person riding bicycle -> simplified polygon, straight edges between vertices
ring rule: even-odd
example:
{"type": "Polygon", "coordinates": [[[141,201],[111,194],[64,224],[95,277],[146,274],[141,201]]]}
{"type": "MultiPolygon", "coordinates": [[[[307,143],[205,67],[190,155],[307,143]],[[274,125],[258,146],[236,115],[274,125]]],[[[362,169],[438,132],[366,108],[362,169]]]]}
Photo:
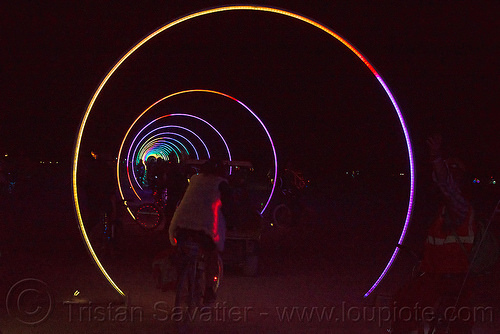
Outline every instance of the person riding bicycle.
{"type": "MultiPolygon", "coordinates": [[[[169,238],[172,245],[177,246],[182,255],[184,245],[189,242],[195,242],[200,245],[206,256],[206,285],[204,297],[204,303],[208,304],[214,301],[216,297],[215,293],[214,278],[218,272],[218,255],[224,248],[226,228],[226,221],[230,207],[231,196],[225,168],[220,160],[210,159],[201,166],[200,174],[193,175],[181,201],[172,218],[169,229],[169,238]]],[[[178,270],[182,272],[183,267],[178,270]]]]}
{"type": "MultiPolygon", "coordinates": [[[[417,304],[421,308],[439,306],[438,312],[445,311],[442,326],[446,333],[471,333],[472,321],[460,319],[460,315],[455,312],[461,308],[469,306],[472,286],[471,278],[467,274],[469,270],[469,255],[473,245],[476,227],[473,208],[465,189],[465,166],[462,161],[456,158],[444,159],[441,152],[442,142],[441,136],[437,135],[431,137],[427,140],[433,169],[433,180],[440,190],[442,200],[435,218],[429,227],[424,245],[423,257],[419,268],[421,272],[420,276],[399,292],[395,299],[399,307],[413,307],[417,304]]],[[[403,321],[396,319],[392,333],[404,333],[416,326],[415,321],[403,321]]]]}

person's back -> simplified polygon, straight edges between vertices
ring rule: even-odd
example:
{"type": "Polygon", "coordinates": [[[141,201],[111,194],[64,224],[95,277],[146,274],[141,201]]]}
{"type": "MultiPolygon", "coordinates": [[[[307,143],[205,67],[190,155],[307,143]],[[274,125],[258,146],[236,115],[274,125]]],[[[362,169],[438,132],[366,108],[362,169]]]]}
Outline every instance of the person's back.
{"type": "Polygon", "coordinates": [[[193,176],[181,202],[177,208],[172,219],[169,229],[170,238],[172,243],[175,244],[173,239],[177,228],[181,228],[204,232],[211,237],[219,250],[222,251],[224,247],[225,233],[225,218],[221,211],[222,207],[221,196],[219,188],[220,184],[227,181],[223,178],[215,175],[205,174],[199,174],[193,176]]]}
{"type": "MultiPolygon", "coordinates": [[[[219,160],[209,160],[202,167],[201,173],[192,177],[184,195],[171,221],[169,229],[169,238],[172,245],[177,245],[180,256],[189,257],[189,244],[193,242],[199,244],[205,254],[206,268],[204,302],[209,303],[215,301],[215,287],[213,278],[218,276],[218,264],[219,252],[223,251],[224,247],[226,227],[226,221],[224,213],[224,208],[231,196],[228,183],[225,177],[224,167],[219,160]]],[[[185,272],[186,261],[182,261],[178,272],[185,272]]]]}

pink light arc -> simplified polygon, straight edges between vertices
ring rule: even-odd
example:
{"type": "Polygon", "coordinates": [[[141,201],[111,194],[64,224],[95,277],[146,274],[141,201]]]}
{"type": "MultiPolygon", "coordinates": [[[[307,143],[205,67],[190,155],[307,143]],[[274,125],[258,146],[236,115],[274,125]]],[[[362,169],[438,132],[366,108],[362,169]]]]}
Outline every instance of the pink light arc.
{"type": "MultiPolygon", "coordinates": [[[[142,128],[133,140],[129,148],[126,161],[127,171],[127,177],[132,190],[138,199],[141,200],[141,199],[135,188],[132,183],[129,166],[130,166],[130,157],[132,148],[134,144],[141,132],[152,124],[164,118],[169,117],[174,117],[178,116],[185,117],[190,117],[198,120],[208,125],[211,129],[215,131],[221,139],[226,149],[228,156],[229,160],[232,160],[230,150],[228,145],[226,141],[220,132],[211,124],[202,118],[194,115],[182,113],[175,113],[161,116],[150,122],[142,128]]],[[[122,148],[127,139],[127,137],[130,132],[132,128],[142,116],[154,106],[168,97],[174,95],[171,95],[159,100],[149,107],[140,115],[136,119],[130,127],[127,133],[122,142],[118,157],[121,162],[121,156],[122,148]]],[[[117,173],[118,187],[122,200],[124,199],[124,196],[120,181],[120,169],[117,165],[117,173]]],[[[128,211],[133,216],[132,212],[128,211]]]]}
{"type": "MultiPolygon", "coordinates": [[[[206,150],[207,156],[210,156],[210,154],[207,146],[197,134],[190,130],[186,128],[179,126],[171,125],[164,126],[154,129],[147,134],[142,138],[147,138],[153,133],[157,131],[162,129],[173,128],[177,128],[185,130],[189,132],[195,136],[202,144],[206,150]]],[[[193,143],[187,138],[177,133],[173,132],[163,132],[155,134],[152,138],[155,138],[156,136],[169,134],[170,135],[178,136],[187,142],[192,147],[194,152],[197,159],[199,159],[199,155],[198,151],[193,143]]],[[[131,173],[129,169],[130,164],[139,153],[136,151],[139,150],[139,144],[132,154],[132,159],[127,158],[127,163],[126,161],[127,169],[127,173],[131,173]]],[[[132,168],[132,172],[133,178],[128,177],[129,181],[137,179],[134,168],[132,168]]],[[[189,154],[189,150],[180,142],[178,143],[183,146],[186,152],[189,154]]],[[[137,184],[142,191],[142,186],[137,183],[137,184]]],[[[170,138],[175,141],[177,139],[170,138]]],[[[147,139],[151,141],[151,138],[147,139]]]]}
{"type": "MultiPolygon", "coordinates": [[[[219,95],[230,99],[238,103],[250,113],[259,123],[267,135],[273,153],[274,171],[274,179],[276,179],[278,170],[277,155],[275,146],[271,136],[267,128],[261,119],[245,104],[234,97],[224,93],[213,90],[201,89],[193,89],[189,90],[186,90],[173,93],[160,99],[147,108],[144,112],[141,113],[131,125],[124,138],[120,150],[119,159],[121,156],[122,149],[130,132],[133,127],[147,112],[160,103],[168,99],[182,94],[193,93],[206,93],[219,95]]],[[[163,118],[171,116],[181,116],[192,117],[205,123],[211,127],[220,137],[224,143],[228,152],[229,160],[232,160],[229,148],[224,138],[217,129],[203,119],[193,115],[187,114],[177,113],[162,116],[150,122],[142,128],[133,140],[129,148],[129,151],[127,155],[127,176],[132,189],[136,196],[140,199],[140,197],[133,186],[129,169],[129,162],[133,144],[141,132],[155,122],[163,118]]],[[[273,183],[269,196],[261,210],[262,215],[268,207],[275,190],[275,184],[273,183]]],[[[118,180],[120,195],[124,198],[120,182],[118,180]]],[[[120,172],[118,167],[117,171],[118,179],[120,179],[120,172]]],[[[133,214],[129,211],[131,215],[133,214]]]]}

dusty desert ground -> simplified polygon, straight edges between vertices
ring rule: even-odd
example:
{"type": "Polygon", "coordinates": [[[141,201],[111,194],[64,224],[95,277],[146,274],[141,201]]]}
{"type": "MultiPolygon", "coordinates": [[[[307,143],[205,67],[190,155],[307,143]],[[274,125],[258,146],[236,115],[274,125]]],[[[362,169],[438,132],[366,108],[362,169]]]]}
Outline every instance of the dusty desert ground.
{"type": "MultiPolygon", "coordinates": [[[[181,327],[172,312],[174,296],[172,291],[163,292],[156,288],[152,273],[152,261],[155,255],[166,247],[165,235],[158,232],[145,232],[126,217],[117,253],[102,258],[102,262],[113,279],[126,294],[124,299],[110,286],[91,259],[80,235],[74,214],[69,180],[63,172],[40,180],[29,194],[21,194],[15,202],[4,202],[2,208],[2,229],[0,249],[0,330],[1,334],[36,333],[174,333],[185,330],[198,333],[384,333],[389,325],[387,309],[391,304],[390,297],[407,278],[414,261],[408,254],[402,254],[380,286],[367,298],[362,298],[383,269],[396,243],[406,210],[405,200],[393,195],[399,192],[375,193],[366,190],[330,197],[314,192],[305,198],[309,212],[299,225],[286,229],[266,228],[262,234],[260,267],[257,277],[246,277],[230,267],[224,275],[216,304],[210,309],[200,309],[198,318],[181,327]]],[[[492,317],[477,322],[473,333],[500,333],[500,290],[498,286],[500,271],[498,267],[489,275],[478,279],[475,305],[491,308],[492,317]]],[[[424,199],[417,202],[406,244],[417,249],[422,241],[422,222],[428,213],[424,199]]]]}

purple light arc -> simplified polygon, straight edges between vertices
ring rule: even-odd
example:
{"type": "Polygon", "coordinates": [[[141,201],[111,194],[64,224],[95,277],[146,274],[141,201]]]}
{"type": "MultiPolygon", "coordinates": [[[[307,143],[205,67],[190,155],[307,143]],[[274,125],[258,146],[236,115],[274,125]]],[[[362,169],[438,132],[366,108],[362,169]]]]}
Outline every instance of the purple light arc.
{"type": "MultiPolygon", "coordinates": [[[[171,140],[172,141],[175,142],[181,146],[185,152],[189,155],[190,149],[189,149],[179,140],[175,138],[171,137],[164,137],[168,135],[171,136],[177,136],[181,137],[181,139],[185,140],[193,149],[194,154],[195,154],[197,159],[199,159],[199,154],[195,147],[193,143],[183,136],[180,135],[174,132],[161,132],[147,140],[149,141],[154,140],[169,139],[169,144],[171,140]]],[[[137,154],[134,152],[133,156],[138,157],[144,156],[138,152],[137,153],[137,154]]],[[[145,145],[147,143],[144,143],[141,147],[145,145]]],[[[181,151],[183,150],[178,149],[181,151]]]]}
{"type": "MultiPolygon", "coordinates": [[[[162,126],[154,129],[144,136],[142,137],[144,138],[161,129],[173,128],[174,129],[180,129],[187,132],[191,134],[199,140],[205,149],[207,156],[210,157],[210,152],[205,142],[201,138],[198,134],[191,130],[182,126],[174,125],[165,125],[167,126],[162,126]]],[[[130,150],[133,146],[131,143],[127,157],[126,162],[127,167],[128,167],[131,159],[130,158],[131,155],[130,150]]],[[[199,156],[195,146],[186,138],[179,134],[176,134],[183,138],[192,145],[195,152],[198,159],[199,156]]],[[[135,191],[131,183],[131,179],[128,174],[129,183],[134,193],[140,200],[140,198],[135,191]]],[[[132,179],[136,180],[135,170],[136,169],[132,168],[132,173],[133,175],[132,179]]],[[[123,193],[121,189],[121,185],[119,181],[119,187],[120,193],[123,199],[123,193]]],[[[130,127],[130,128],[126,136],[123,141],[122,146],[126,140],[128,133],[135,123],[130,127]]],[[[137,146],[132,154],[132,158],[136,156],[137,146]]],[[[139,131],[142,132],[148,125],[139,131]]],[[[134,142],[136,140],[139,134],[134,138],[134,142]]],[[[121,148],[120,150],[119,156],[121,156],[121,148]]],[[[142,117],[143,113],[138,117],[142,117]]],[[[133,215],[129,210],[129,212],[133,217],[133,215]]],[[[126,173],[129,173],[128,169],[126,173]]]]}
{"type": "Polygon", "coordinates": [[[407,146],[410,171],[410,188],[408,208],[402,232],[398,241],[398,246],[396,246],[385,268],[376,281],[364,295],[365,298],[371,294],[387,274],[392,266],[400,250],[399,245],[403,244],[410,223],[413,207],[415,187],[415,173],[414,156],[409,134],[408,130],[401,111],[393,95],[386,84],[381,77],[381,76],[374,72],[375,76],[382,86],[392,103],[395,109],[402,128],[407,146]]]}
{"type": "MultiPolygon", "coordinates": [[[[196,137],[200,141],[204,147],[208,157],[210,154],[208,148],[201,138],[197,134],[191,130],[181,126],[171,125],[167,125],[169,126],[164,126],[154,129],[147,134],[142,138],[146,138],[153,133],[161,129],[172,128],[177,128],[182,129],[190,133],[196,137]]],[[[168,132],[166,133],[159,133],[162,134],[167,134],[167,133],[181,137],[184,140],[192,147],[194,152],[197,159],[199,159],[199,155],[198,151],[193,143],[187,138],[180,134],[172,132],[168,132]]],[[[139,149],[139,145],[137,145],[132,154],[132,157],[137,157],[138,155],[137,150],[139,149]]],[[[135,172],[135,168],[132,167],[133,180],[137,179],[135,172]]],[[[129,162],[127,157],[127,167],[129,162]]],[[[185,152],[188,152],[187,147],[185,152]]],[[[141,189],[143,188],[138,184],[141,189]]],[[[131,166],[133,167],[133,161],[131,166]]]]}
{"type": "Polygon", "coordinates": [[[149,139],[143,144],[137,153],[136,160],[147,161],[148,156],[159,150],[161,152],[167,153],[162,155],[163,159],[168,160],[168,154],[173,152],[177,154],[183,152],[188,155],[190,154],[190,150],[180,141],[173,137],[174,133],[161,133],[154,137],[149,139]]]}
{"type": "MultiPolygon", "coordinates": [[[[149,138],[140,148],[139,152],[134,151],[133,157],[140,156],[142,161],[147,161],[148,155],[145,153],[152,151],[154,148],[145,145],[149,145],[153,143],[157,145],[159,140],[167,140],[166,143],[161,143],[163,147],[165,145],[170,145],[175,148],[180,152],[184,151],[189,156],[189,151],[187,147],[178,140],[172,137],[164,137],[167,135],[180,136],[190,144],[193,148],[196,158],[199,159],[199,154],[195,147],[188,139],[183,136],[173,132],[162,132],[155,135],[156,136],[162,136],[157,138],[153,137],[149,138]],[[183,147],[183,151],[175,145],[171,143],[171,141],[176,142],[183,147]],[[144,152],[144,148],[148,148],[146,152],[144,152]]],[[[131,168],[133,175],[132,180],[137,180],[137,177],[135,173],[135,168],[131,168]]],[[[137,186],[142,190],[143,190],[142,186],[137,181],[137,186]]],[[[178,162],[179,160],[178,153],[173,150],[177,157],[178,162]]],[[[134,167],[133,162],[132,165],[134,167]]]]}
{"type": "MultiPolygon", "coordinates": [[[[178,95],[190,93],[206,93],[219,95],[232,100],[236,102],[248,111],[258,122],[266,134],[272,150],[274,167],[274,180],[277,179],[278,166],[276,149],[271,136],[267,128],[261,119],[245,104],[234,97],[224,93],[212,90],[202,89],[192,89],[190,90],[180,91],[164,97],[155,102],[137,117],[130,127],[122,142],[122,145],[120,149],[119,158],[121,155],[122,149],[130,131],[132,128],[138,121],[144,115],[150,110],[161,102],[178,95]]],[[[179,114],[173,114],[161,116],[147,124],[141,129],[132,142],[129,148],[129,151],[127,155],[127,169],[129,165],[130,154],[133,144],[141,132],[148,127],[154,122],[165,117],[172,116],[187,116],[196,118],[210,126],[213,130],[217,132],[225,144],[228,151],[229,160],[232,160],[227,144],[222,136],[212,125],[201,118],[193,115],[177,113],[179,114]]],[[[269,196],[262,208],[260,213],[263,214],[268,207],[275,192],[275,184],[273,183],[269,196]]],[[[137,197],[140,198],[139,196],[132,186],[132,189],[137,197]]],[[[123,195],[120,185],[119,187],[120,193],[123,199],[123,195]]],[[[118,179],[119,177],[119,167],[117,171],[118,179]]],[[[129,178],[129,183],[132,184],[130,176],[129,178]]],[[[133,168],[131,173],[134,173],[133,168]]]]}
{"type": "MultiPolygon", "coordinates": [[[[169,117],[190,117],[198,120],[204,123],[210,127],[219,136],[225,147],[228,155],[228,159],[232,161],[231,153],[228,145],[226,141],[220,132],[211,124],[202,118],[194,115],[182,113],[175,113],[161,116],[157,118],[150,122],[141,129],[134,138],[130,145],[126,160],[127,172],[127,176],[130,184],[134,193],[138,199],[141,199],[132,184],[130,176],[129,166],[131,161],[130,156],[132,148],[135,142],[141,133],[143,131],[154,123],[164,118],[169,117]]],[[[134,121],[126,135],[123,140],[122,144],[122,148],[131,129],[140,118],[148,111],[154,106],[165,99],[165,98],[156,102],[148,108],[134,121]]],[[[119,181],[119,191],[121,195],[122,199],[124,199],[122,188],[119,181]]],[[[120,179],[119,166],[117,166],[117,176],[118,182],[120,179]]],[[[118,156],[120,161],[121,153],[121,148],[118,156]]],[[[129,209],[128,212],[133,216],[129,209]]]]}
{"type": "Polygon", "coordinates": [[[163,136],[163,137],[147,139],[149,140],[143,144],[139,150],[138,155],[144,158],[140,159],[145,162],[150,156],[154,156],[158,159],[160,157],[165,160],[169,160],[169,155],[173,153],[177,156],[181,153],[186,151],[185,149],[183,150],[177,145],[181,143],[173,137],[163,136]]]}

